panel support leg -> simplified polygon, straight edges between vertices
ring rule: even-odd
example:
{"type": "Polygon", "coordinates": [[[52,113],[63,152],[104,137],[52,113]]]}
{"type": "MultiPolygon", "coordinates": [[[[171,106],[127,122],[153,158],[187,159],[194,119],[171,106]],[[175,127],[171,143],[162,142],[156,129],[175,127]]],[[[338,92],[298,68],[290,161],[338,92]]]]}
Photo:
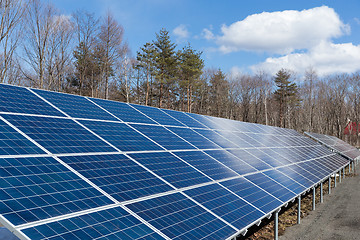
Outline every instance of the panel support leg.
{"type": "Polygon", "coordinates": [[[355,173],[355,164],[353,160],[352,163],[352,173],[355,173]]]}
{"type": "Polygon", "coordinates": [[[323,203],[323,183],[320,183],[320,203],[323,203]]]}
{"type": "Polygon", "coordinates": [[[298,205],[297,220],[297,224],[300,224],[301,218],[301,196],[302,195],[298,196],[298,205]]]}
{"type": "Polygon", "coordinates": [[[345,166],[342,170],[343,178],[344,180],[345,178],[345,166]]]}
{"type": "Polygon", "coordinates": [[[336,177],[337,173],[335,173],[334,182],[334,187],[338,186],[337,185],[337,175],[336,177]]]}
{"type": "Polygon", "coordinates": [[[348,174],[351,174],[351,161],[348,166],[348,174]]]}
{"type": "Polygon", "coordinates": [[[331,175],[328,179],[328,194],[331,194],[331,175]]]}
{"type": "Polygon", "coordinates": [[[341,177],[341,169],[339,172],[339,182],[340,184],[342,180],[341,177]]]}
{"type": "Polygon", "coordinates": [[[279,211],[277,210],[275,211],[274,222],[274,240],[278,240],[278,215],[279,211]]]}
{"type": "Polygon", "coordinates": [[[315,210],[315,201],[316,193],[316,189],[317,188],[313,187],[313,196],[312,201],[313,199],[312,204],[313,202],[312,206],[312,210],[315,210]]]}

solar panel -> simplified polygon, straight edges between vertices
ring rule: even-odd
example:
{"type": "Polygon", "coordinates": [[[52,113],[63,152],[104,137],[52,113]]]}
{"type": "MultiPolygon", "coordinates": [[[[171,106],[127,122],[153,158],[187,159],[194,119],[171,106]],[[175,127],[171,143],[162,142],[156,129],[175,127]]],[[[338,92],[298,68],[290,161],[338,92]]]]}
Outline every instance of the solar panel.
{"type": "Polygon", "coordinates": [[[0,161],[1,170],[0,187],[0,213],[9,221],[14,225],[18,225],[41,220],[53,217],[102,206],[113,203],[113,202],[75,174],[51,157],[28,157],[24,158],[2,158],[0,161]]]}
{"type": "Polygon", "coordinates": [[[162,150],[162,148],[129,126],[123,123],[117,122],[104,122],[98,121],[80,120],[79,122],[110,143],[114,146],[122,151],[141,151],[162,150]]]}
{"type": "Polygon", "coordinates": [[[150,118],[158,123],[163,125],[176,126],[182,126],[184,127],[185,125],[178,121],[174,118],[164,112],[160,109],[152,107],[143,106],[139,105],[131,104],[129,105],[138,110],[150,118]]]}
{"type": "Polygon", "coordinates": [[[97,155],[75,156],[65,156],[59,158],[62,160],[95,184],[119,201],[129,200],[172,190],[172,188],[154,175],[124,155],[117,155],[114,154],[110,155],[97,155]]]}
{"type": "Polygon", "coordinates": [[[24,229],[21,231],[30,238],[35,240],[46,239],[106,239],[139,240],[146,239],[159,240],[164,238],[140,221],[120,207],[116,207],[96,212],[45,224],[29,228],[24,229]]]}
{"type": "Polygon", "coordinates": [[[167,152],[158,152],[156,153],[139,153],[129,154],[129,156],[133,158],[140,163],[148,168],[173,185],[178,188],[187,187],[192,185],[199,184],[212,181],[208,177],[190,165],[189,165],[180,159],[171,154],[167,152]]]}
{"type": "Polygon", "coordinates": [[[46,153],[38,147],[33,143],[15,130],[7,124],[2,120],[0,118],[0,155],[12,155],[35,154],[41,154],[46,153]]]}
{"type": "Polygon", "coordinates": [[[57,110],[47,103],[29,91],[28,89],[20,87],[16,87],[2,84],[0,88],[0,111],[3,112],[20,113],[33,114],[37,114],[55,116],[65,116],[61,112],[57,110]]]}
{"type": "Polygon", "coordinates": [[[168,195],[139,202],[128,205],[129,208],[166,235],[171,239],[226,239],[236,232],[236,230],[225,223],[214,215],[185,196],[179,193],[168,195]]]}
{"type": "Polygon", "coordinates": [[[117,121],[117,119],[99,107],[92,103],[87,99],[85,97],[67,94],[52,92],[40,90],[32,90],[39,95],[64,112],[72,117],[77,118],[99,119],[106,120],[110,120],[117,121]]]}
{"type": "Polygon", "coordinates": [[[101,99],[89,98],[89,99],[97,104],[101,107],[112,113],[115,116],[125,122],[136,123],[141,123],[156,124],[156,122],[155,122],[145,115],[135,109],[128,104],[120,102],[110,101],[101,99]]]}
{"type": "Polygon", "coordinates": [[[195,149],[195,147],[191,145],[190,144],[179,137],[162,126],[144,125],[133,124],[132,126],[142,133],[150,138],[162,146],[166,149],[170,150],[189,149],[195,149]]]}
{"type": "Polygon", "coordinates": [[[0,209],[0,222],[22,239],[221,239],[233,238],[263,218],[322,181],[349,163],[346,159],[293,130],[150,107],[0,84],[0,209]]]}
{"type": "Polygon", "coordinates": [[[43,117],[12,115],[1,115],[3,117],[27,135],[52,153],[70,153],[93,152],[111,152],[116,150],[82,127],[71,119],[43,117]]]}
{"type": "Polygon", "coordinates": [[[305,134],[328,147],[345,156],[352,160],[359,159],[360,157],[360,151],[356,148],[336,137],[323,134],[305,132],[305,134]]]}
{"type": "Polygon", "coordinates": [[[205,125],[198,121],[193,118],[187,114],[183,112],[174,111],[172,110],[162,109],[162,111],[163,111],[177,120],[188,127],[197,128],[207,128],[205,125]]]}
{"type": "Polygon", "coordinates": [[[234,193],[247,201],[257,208],[264,212],[266,214],[270,213],[274,210],[278,208],[278,206],[282,204],[282,201],[281,201],[263,189],[247,180],[244,178],[239,178],[235,179],[229,180],[221,182],[221,185],[232,191],[234,193]]]}
{"type": "Polygon", "coordinates": [[[230,168],[220,162],[201,151],[185,151],[183,152],[175,152],[174,154],[193,166],[195,167],[205,174],[213,179],[217,180],[234,177],[234,176],[238,176],[238,174],[230,168]]]}
{"type": "Polygon", "coordinates": [[[247,226],[262,217],[264,213],[247,202],[224,188],[218,184],[209,185],[185,191],[185,194],[189,195],[193,199],[212,211],[226,221],[234,226],[239,229],[243,228],[243,226],[247,226]]]}

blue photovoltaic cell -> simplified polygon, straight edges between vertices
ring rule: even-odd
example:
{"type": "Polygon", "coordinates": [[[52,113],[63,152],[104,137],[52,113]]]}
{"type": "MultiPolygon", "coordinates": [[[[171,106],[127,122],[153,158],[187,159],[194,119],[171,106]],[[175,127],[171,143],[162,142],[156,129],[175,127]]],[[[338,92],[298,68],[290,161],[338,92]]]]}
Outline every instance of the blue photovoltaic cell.
{"type": "Polygon", "coordinates": [[[223,148],[237,148],[240,146],[238,146],[215,132],[216,131],[201,129],[195,129],[195,131],[223,148]]]}
{"type": "Polygon", "coordinates": [[[176,155],[188,163],[195,167],[203,173],[215,180],[218,180],[231,177],[238,176],[235,172],[230,169],[204,153],[199,151],[186,151],[184,152],[174,152],[175,156],[176,155]]]}
{"type": "Polygon", "coordinates": [[[189,116],[206,126],[208,128],[213,129],[217,129],[217,124],[213,121],[207,116],[202,115],[198,114],[190,113],[185,113],[189,116]]]}
{"type": "Polygon", "coordinates": [[[131,126],[135,128],[142,133],[168,150],[190,149],[195,149],[195,147],[194,147],[165,128],[161,126],[148,125],[144,125],[132,124],[131,126]]]}
{"type": "MultiPolygon", "coordinates": [[[[269,169],[267,168],[282,166],[283,164],[276,159],[272,157],[273,156],[267,154],[260,149],[247,149],[246,151],[255,157],[255,159],[249,159],[249,164],[260,170],[269,169]],[[262,161],[258,161],[259,158],[262,161]]],[[[244,161],[247,161],[244,159],[252,158],[248,155],[244,154],[239,151],[236,151],[236,150],[232,152],[238,156],[237,154],[239,154],[244,161]]]]}
{"type": "Polygon", "coordinates": [[[22,113],[35,114],[57,116],[65,116],[61,112],[57,110],[37,96],[29,91],[29,90],[25,88],[12,86],[8,85],[0,84],[0,111],[5,112],[22,113]]]}
{"type": "Polygon", "coordinates": [[[225,150],[216,150],[212,151],[207,151],[205,152],[219,161],[239,174],[245,174],[258,171],[255,168],[236,157],[225,150]]]}
{"type": "Polygon", "coordinates": [[[141,134],[124,123],[94,121],[80,120],[78,121],[114,146],[122,151],[142,151],[159,150],[163,150],[162,148],[141,134]]]}
{"type": "Polygon", "coordinates": [[[176,111],[164,109],[162,109],[162,110],[185,125],[192,128],[203,128],[207,129],[207,127],[203,124],[189,116],[187,113],[176,111]]]}
{"type": "Polygon", "coordinates": [[[277,198],[284,202],[286,202],[290,200],[296,196],[295,194],[281,185],[265,175],[261,173],[258,173],[246,176],[245,177],[245,178],[266,191],[270,193],[277,198]]]}
{"type": "Polygon", "coordinates": [[[233,134],[237,136],[240,139],[238,140],[242,139],[248,143],[251,144],[252,147],[264,147],[264,145],[257,140],[255,139],[259,139],[258,134],[245,133],[233,132],[233,134]]]}
{"type": "Polygon", "coordinates": [[[1,120],[0,121],[0,155],[14,155],[37,154],[43,154],[46,153],[29,140],[27,139],[11,127],[1,120]]]}
{"type": "Polygon", "coordinates": [[[195,239],[225,239],[236,233],[236,231],[219,219],[180,193],[176,193],[174,194],[168,195],[131,204],[126,206],[129,208],[153,226],[158,229],[170,238],[175,240],[182,239],[186,240],[195,239]]]}
{"type": "Polygon", "coordinates": [[[144,224],[124,210],[120,207],[110,209],[61,220],[37,226],[22,230],[23,233],[33,240],[48,239],[59,239],[68,240],[73,239],[84,240],[97,239],[108,240],[112,239],[131,240],[158,240],[165,239],[144,224]]]}
{"type": "Polygon", "coordinates": [[[195,169],[171,154],[167,152],[161,152],[157,153],[146,153],[128,154],[133,158],[167,181],[173,185],[178,188],[186,187],[190,186],[211,181],[210,179],[195,169]]]}
{"type": "Polygon", "coordinates": [[[149,118],[132,107],[129,104],[121,102],[111,101],[101,99],[89,98],[89,99],[113,114],[114,115],[123,121],[126,122],[140,123],[157,124],[149,118]]]}
{"type": "Polygon", "coordinates": [[[360,152],[358,149],[351,145],[336,137],[323,134],[305,132],[305,134],[309,136],[328,147],[337,151],[349,158],[353,160],[359,157],[360,156],[360,152]]]}
{"type": "MultiPolygon", "coordinates": [[[[313,173],[308,171],[301,167],[300,166],[299,164],[295,164],[295,165],[286,166],[290,169],[303,176],[304,176],[311,181],[315,183],[319,182],[321,179],[313,173]]],[[[280,168],[279,170],[281,170],[280,168]]]]}
{"type": "Polygon", "coordinates": [[[221,186],[217,184],[213,184],[185,191],[185,193],[205,207],[220,217],[234,226],[239,229],[243,229],[244,228],[263,216],[264,214],[257,209],[234,194],[230,192],[221,186]]]}
{"type": "Polygon", "coordinates": [[[221,181],[221,185],[225,187],[252,204],[254,206],[261,210],[266,214],[271,212],[279,207],[282,203],[282,202],[262,189],[247,180],[243,178],[238,178],[222,182],[221,181]]]}
{"type": "Polygon", "coordinates": [[[280,172],[274,169],[275,170],[269,170],[262,173],[274,180],[278,183],[295,193],[298,194],[299,194],[305,191],[307,188],[303,186],[293,179],[292,179],[280,172]]]}
{"type": "Polygon", "coordinates": [[[0,170],[1,174],[0,183],[0,213],[14,225],[19,225],[79,211],[114,203],[72,172],[51,157],[29,157],[27,158],[4,158],[0,160],[0,170]]]}
{"type": "Polygon", "coordinates": [[[348,160],[341,156],[337,154],[334,154],[325,158],[321,158],[316,161],[323,165],[327,167],[333,171],[335,171],[344,166],[344,164],[348,163],[348,160]]]}
{"type": "Polygon", "coordinates": [[[275,159],[280,163],[280,167],[281,166],[293,163],[289,160],[289,157],[291,158],[291,156],[289,156],[286,153],[285,156],[280,153],[282,151],[278,151],[278,148],[265,148],[260,150],[265,153],[275,159]]]}
{"type": "Polygon", "coordinates": [[[134,199],[158,193],[173,190],[173,189],[158,178],[125,156],[117,154],[110,155],[99,155],[77,156],[60,157],[60,159],[69,165],[88,179],[113,197],[119,201],[134,199]]]}
{"type": "Polygon", "coordinates": [[[177,126],[182,126],[184,127],[185,125],[165,113],[160,109],[152,107],[130,104],[131,106],[135,108],[157,122],[158,123],[162,125],[177,126]]]}
{"type": "Polygon", "coordinates": [[[53,153],[70,153],[93,152],[104,152],[117,151],[104,142],[72,120],[68,119],[43,117],[12,115],[1,115],[6,119],[30,137],[48,150],[53,153]]]}
{"type": "Polygon", "coordinates": [[[267,146],[263,144],[263,134],[249,133],[235,133],[238,135],[242,135],[246,140],[248,142],[254,146],[255,147],[265,147],[267,146]]]}
{"type": "Polygon", "coordinates": [[[310,188],[316,182],[311,181],[308,177],[309,173],[306,175],[305,176],[300,174],[293,169],[287,166],[286,167],[278,168],[277,170],[284,174],[300,183],[302,185],[306,187],[306,188],[310,188]]]}
{"type": "Polygon", "coordinates": [[[221,147],[205,138],[201,135],[191,129],[187,128],[180,128],[172,127],[168,127],[168,129],[175,133],[179,136],[192,144],[196,147],[200,149],[218,149],[221,147]]]}
{"type": "Polygon", "coordinates": [[[253,148],[254,146],[247,141],[248,138],[243,135],[239,134],[240,133],[235,134],[234,132],[228,131],[216,131],[216,133],[236,144],[237,147],[242,148],[253,148]]]}
{"type": "Polygon", "coordinates": [[[229,152],[236,156],[238,158],[250,165],[259,171],[267,169],[272,168],[270,165],[266,164],[266,163],[250,153],[258,151],[253,149],[249,149],[247,150],[229,150],[229,152]]]}
{"type": "Polygon", "coordinates": [[[333,171],[325,167],[320,164],[320,165],[314,161],[306,161],[308,162],[303,162],[298,165],[302,167],[306,170],[314,174],[321,179],[325,177],[326,177],[333,172],[333,171]]]}
{"type": "Polygon", "coordinates": [[[118,121],[117,119],[84,97],[82,96],[73,95],[53,92],[34,89],[35,92],[60,109],[64,112],[72,117],[77,118],[100,119],[105,120],[109,120],[118,121]]]}

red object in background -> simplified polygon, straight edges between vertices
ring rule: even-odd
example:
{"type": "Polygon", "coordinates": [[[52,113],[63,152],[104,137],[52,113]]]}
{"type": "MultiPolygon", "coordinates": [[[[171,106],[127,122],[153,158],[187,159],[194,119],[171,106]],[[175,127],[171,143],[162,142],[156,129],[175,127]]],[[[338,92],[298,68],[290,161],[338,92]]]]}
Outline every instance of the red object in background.
{"type": "Polygon", "coordinates": [[[344,131],[344,135],[358,135],[356,134],[360,133],[360,122],[359,125],[355,122],[349,122],[345,128],[344,131]]]}

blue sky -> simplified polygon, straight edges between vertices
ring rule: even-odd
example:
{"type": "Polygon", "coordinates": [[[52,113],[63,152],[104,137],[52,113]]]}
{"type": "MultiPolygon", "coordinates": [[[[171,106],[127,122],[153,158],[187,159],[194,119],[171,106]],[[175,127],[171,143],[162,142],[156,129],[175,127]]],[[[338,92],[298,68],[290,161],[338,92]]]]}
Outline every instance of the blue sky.
{"type": "Polygon", "coordinates": [[[110,10],[118,21],[125,28],[125,37],[134,56],[142,45],[155,39],[155,35],[161,28],[165,28],[171,33],[172,41],[178,44],[179,49],[188,42],[196,49],[202,51],[206,67],[220,68],[227,73],[252,73],[262,70],[272,74],[282,68],[288,68],[300,74],[311,67],[321,75],[343,72],[351,73],[360,70],[360,0],[304,0],[300,1],[278,0],[273,1],[265,0],[234,0],[230,1],[206,0],[55,0],[50,1],[64,14],[68,15],[77,10],[84,10],[94,13],[100,17],[110,10]]]}

